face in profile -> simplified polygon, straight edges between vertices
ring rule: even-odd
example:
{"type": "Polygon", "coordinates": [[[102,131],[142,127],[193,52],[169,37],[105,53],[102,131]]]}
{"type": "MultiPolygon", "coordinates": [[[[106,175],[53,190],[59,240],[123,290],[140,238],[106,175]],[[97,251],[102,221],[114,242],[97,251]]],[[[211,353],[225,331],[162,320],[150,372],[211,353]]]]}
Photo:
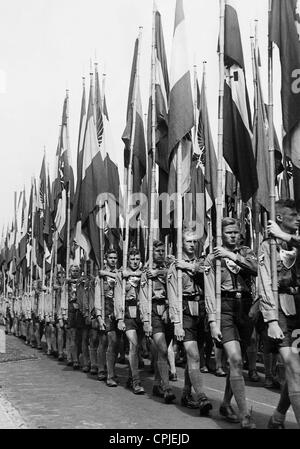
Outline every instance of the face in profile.
{"type": "Polygon", "coordinates": [[[135,271],[139,268],[141,260],[141,256],[138,254],[134,255],[131,255],[129,256],[128,265],[131,270],[135,271]]]}
{"type": "Polygon", "coordinates": [[[294,234],[299,228],[300,224],[300,215],[295,208],[291,208],[285,207],[277,218],[278,221],[281,226],[286,232],[294,234]]]}

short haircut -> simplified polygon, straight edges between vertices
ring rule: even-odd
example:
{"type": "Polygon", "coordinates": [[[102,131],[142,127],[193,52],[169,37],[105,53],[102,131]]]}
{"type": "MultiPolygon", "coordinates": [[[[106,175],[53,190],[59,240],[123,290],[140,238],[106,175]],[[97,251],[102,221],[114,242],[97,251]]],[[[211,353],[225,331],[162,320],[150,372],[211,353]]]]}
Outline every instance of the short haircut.
{"type": "Polygon", "coordinates": [[[240,231],[240,227],[241,229],[240,221],[234,218],[228,217],[227,217],[222,220],[222,231],[223,231],[225,227],[230,226],[237,226],[240,231]]]}
{"type": "Polygon", "coordinates": [[[155,248],[155,249],[162,246],[164,247],[164,243],[162,241],[158,240],[154,240],[153,243],[153,248],[155,248]]]}
{"type": "Polygon", "coordinates": [[[197,235],[196,231],[192,230],[194,229],[187,228],[183,230],[182,238],[183,242],[186,238],[190,237],[194,237],[196,241],[197,240],[199,239],[197,235]]]}
{"type": "Polygon", "coordinates": [[[105,259],[106,258],[112,254],[114,254],[118,255],[117,250],[116,250],[112,248],[111,248],[109,249],[108,249],[105,255],[105,259]]]}
{"type": "Polygon", "coordinates": [[[136,248],[132,248],[131,250],[130,248],[128,255],[128,260],[129,258],[129,257],[134,256],[140,256],[141,258],[141,254],[140,251],[136,248]]]}
{"type": "Polygon", "coordinates": [[[283,210],[287,208],[292,209],[296,209],[296,204],[294,200],[288,199],[282,199],[278,201],[275,204],[276,215],[283,213],[283,210]]]}

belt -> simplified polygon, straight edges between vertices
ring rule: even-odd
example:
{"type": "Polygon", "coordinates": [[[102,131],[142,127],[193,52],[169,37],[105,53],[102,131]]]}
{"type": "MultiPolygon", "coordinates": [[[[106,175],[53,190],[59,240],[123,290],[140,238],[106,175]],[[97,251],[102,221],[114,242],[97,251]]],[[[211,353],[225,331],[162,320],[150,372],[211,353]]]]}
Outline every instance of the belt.
{"type": "Polygon", "coordinates": [[[183,300],[190,301],[198,301],[198,303],[201,299],[202,298],[204,300],[203,296],[199,294],[193,294],[191,295],[183,295],[183,300]]]}
{"type": "Polygon", "coordinates": [[[291,287],[279,287],[278,292],[280,294],[284,294],[295,295],[299,294],[299,288],[298,286],[294,287],[290,286],[291,287]]]}
{"type": "Polygon", "coordinates": [[[221,298],[224,299],[251,299],[251,294],[248,292],[233,292],[227,291],[229,292],[224,291],[222,292],[221,293],[221,298]]]}

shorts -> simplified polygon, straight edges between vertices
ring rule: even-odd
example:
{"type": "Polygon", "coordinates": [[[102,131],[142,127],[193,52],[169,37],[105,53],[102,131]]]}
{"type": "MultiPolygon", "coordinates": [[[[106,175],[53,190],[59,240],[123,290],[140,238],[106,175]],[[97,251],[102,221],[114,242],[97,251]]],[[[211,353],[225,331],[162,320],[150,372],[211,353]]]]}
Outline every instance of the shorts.
{"type": "Polygon", "coordinates": [[[106,327],[104,332],[106,333],[111,332],[115,332],[117,329],[117,321],[113,318],[109,316],[105,316],[105,325],[106,327]]]}
{"type": "Polygon", "coordinates": [[[293,316],[286,316],[283,312],[279,306],[278,315],[278,323],[284,335],[283,340],[279,341],[272,339],[268,336],[268,325],[266,324],[265,328],[262,333],[263,343],[267,352],[272,353],[278,353],[279,349],[285,347],[292,347],[293,343],[297,340],[300,335],[300,315],[299,313],[293,316]],[[298,330],[299,332],[294,332],[298,330]]]}
{"type": "Polygon", "coordinates": [[[168,346],[174,337],[174,324],[169,321],[168,312],[163,315],[167,315],[167,321],[160,315],[159,315],[156,304],[152,304],[152,314],[151,318],[152,332],[153,336],[155,334],[161,333],[165,334],[166,342],[168,346]]]}
{"type": "Polygon", "coordinates": [[[68,321],[67,319],[68,328],[73,328],[80,329],[84,327],[85,327],[85,319],[81,313],[78,309],[72,309],[68,311],[68,321]]]}
{"type": "Polygon", "coordinates": [[[199,301],[199,316],[194,316],[190,315],[188,305],[184,299],[183,304],[183,330],[185,331],[184,342],[192,341],[196,341],[200,343],[204,342],[205,336],[206,323],[206,319],[205,302],[202,300],[199,301]]]}
{"type": "Polygon", "coordinates": [[[251,306],[252,300],[250,299],[222,298],[221,303],[221,323],[222,343],[224,344],[233,341],[239,341],[244,350],[250,345],[252,333],[253,333],[254,325],[248,314],[251,306]]]}

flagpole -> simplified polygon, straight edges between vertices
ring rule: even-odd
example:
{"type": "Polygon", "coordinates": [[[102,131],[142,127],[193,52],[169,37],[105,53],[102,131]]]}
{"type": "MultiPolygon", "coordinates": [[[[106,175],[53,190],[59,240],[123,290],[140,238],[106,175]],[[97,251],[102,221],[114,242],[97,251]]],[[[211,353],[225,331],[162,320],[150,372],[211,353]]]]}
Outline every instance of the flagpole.
{"type": "MultiPolygon", "coordinates": [[[[274,106],[273,103],[273,44],[270,33],[272,6],[272,0],[269,0],[269,39],[268,46],[269,44],[268,71],[268,79],[269,101],[268,109],[269,123],[269,166],[270,170],[269,174],[270,178],[270,219],[276,222],[275,199],[275,161],[274,138],[273,113],[274,106]]],[[[276,305],[278,303],[278,293],[277,270],[277,253],[276,242],[273,237],[270,241],[271,265],[271,275],[272,289],[276,305]]]]}
{"type": "MultiPolygon", "coordinates": [[[[129,202],[132,194],[133,186],[132,166],[133,164],[133,153],[135,136],[136,124],[137,97],[138,88],[139,72],[140,51],[140,47],[143,27],[139,27],[138,46],[136,68],[135,79],[134,83],[133,96],[132,106],[133,110],[133,117],[131,134],[130,139],[130,152],[129,163],[127,171],[127,193],[126,197],[125,234],[125,240],[123,246],[123,269],[126,269],[127,265],[128,252],[129,240],[129,202]]],[[[126,283],[126,279],[123,279],[122,299],[122,303],[123,315],[125,311],[126,283]]]]}
{"type": "Polygon", "coordinates": [[[34,181],[32,177],[32,201],[31,222],[31,248],[30,267],[30,286],[29,284],[30,289],[30,293],[32,292],[33,272],[33,252],[35,248],[34,247],[34,232],[35,212],[35,196],[34,181]]]}
{"type": "MultiPolygon", "coordinates": [[[[70,193],[70,178],[67,185],[67,240],[66,261],[66,277],[70,276],[69,275],[70,257],[70,218],[71,214],[70,193]]],[[[70,159],[69,132],[68,126],[69,120],[69,91],[67,88],[66,93],[66,98],[67,102],[66,111],[66,129],[67,149],[68,161],[70,164],[70,159]]]]}
{"type": "Polygon", "coordinates": [[[194,104],[194,118],[195,122],[194,133],[194,151],[195,151],[197,140],[197,125],[198,127],[197,118],[197,66],[198,65],[194,64],[194,104]]]}
{"type": "MultiPolygon", "coordinates": [[[[224,62],[225,28],[225,5],[224,0],[219,0],[220,10],[220,24],[219,47],[219,100],[218,123],[218,156],[217,197],[216,206],[217,212],[216,235],[216,246],[222,246],[222,229],[223,207],[223,191],[222,187],[223,181],[223,115],[224,93],[224,75],[225,69],[224,62]]],[[[216,261],[216,320],[218,327],[220,327],[221,317],[221,260],[217,258],[216,261]]]]}
{"type": "MultiPolygon", "coordinates": [[[[151,185],[150,208],[150,216],[149,221],[150,225],[149,230],[149,248],[148,246],[149,256],[148,261],[150,270],[153,270],[153,253],[154,231],[154,217],[155,197],[156,163],[155,165],[156,156],[156,38],[155,34],[156,30],[156,13],[155,0],[153,3],[153,13],[152,36],[152,46],[151,69],[151,161],[152,165],[151,170],[151,185]]],[[[149,326],[151,329],[152,321],[152,288],[153,284],[152,279],[148,279],[148,295],[149,317],[149,326]]]]}
{"type": "MultiPolygon", "coordinates": [[[[181,190],[182,182],[182,141],[180,141],[177,150],[177,211],[177,258],[180,262],[183,256],[182,253],[182,241],[183,235],[182,224],[183,220],[182,203],[182,194],[181,190]]],[[[182,276],[182,270],[178,268],[177,273],[177,283],[178,293],[180,321],[181,327],[183,327],[183,308],[182,303],[183,299],[182,276]]]]}

